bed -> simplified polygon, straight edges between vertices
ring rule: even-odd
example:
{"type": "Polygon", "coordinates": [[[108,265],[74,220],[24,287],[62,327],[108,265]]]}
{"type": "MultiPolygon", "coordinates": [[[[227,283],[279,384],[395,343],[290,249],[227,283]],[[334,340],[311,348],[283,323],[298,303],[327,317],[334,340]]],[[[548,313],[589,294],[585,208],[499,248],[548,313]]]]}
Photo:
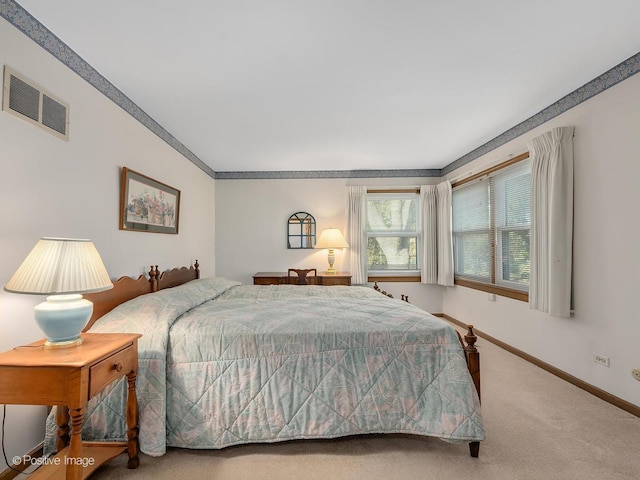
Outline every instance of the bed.
{"type": "MultiPolygon", "coordinates": [[[[198,262],[193,267],[174,269],[160,274],[157,267],[152,267],[148,277],[119,279],[112,290],[86,296],[94,302],[94,315],[85,330],[97,333],[108,332],[140,333],[137,384],[140,451],[152,456],[162,456],[168,448],[217,449],[239,444],[375,434],[399,433],[437,437],[450,443],[468,443],[471,455],[478,457],[479,442],[486,438],[480,410],[479,357],[471,325],[464,339],[448,323],[404,301],[393,299],[367,287],[335,287],[284,285],[245,285],[220,277],[200,278],[198,262]]],[[[121,440],[127,437],[123,413],[127,384],[118,381],[89,402],[83,428],[83,440],[121,440]]],[[[45,449],[55,450],[56,428],[53,411],[48,421],[45,449]]]]}

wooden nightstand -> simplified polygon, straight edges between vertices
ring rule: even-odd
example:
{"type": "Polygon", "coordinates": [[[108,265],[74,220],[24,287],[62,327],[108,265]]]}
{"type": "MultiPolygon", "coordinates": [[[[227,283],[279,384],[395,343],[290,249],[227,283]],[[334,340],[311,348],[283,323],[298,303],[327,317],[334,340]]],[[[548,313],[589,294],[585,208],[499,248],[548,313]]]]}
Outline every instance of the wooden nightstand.
{"type": "MultiPolygon", "coordinates": [[[[318,272],[317,276],[318,280],[318,285],[333,286],[339,285],[346,286],[351,286],[351,274],[348,272],[337,272],[334,274],[328,274],[325,272],[318,272]]],[[[253,285],[270,285],[287,284],[287,272],[258,272],[253,275],[253,285]]]]}
{"type": "Polygon", "coordinates": [[[43,349],[44,339],[0,354],[0,404],[57,405],[56,421],[58,425],[57,454],[30,475],[30,479],[65,479],[78,480],[85,479],[100,465],[126,451],[129,457],[128,468],[135,468],[139,465],[138,428],[138,410],[135,385],[138,362],[137,345],[138,334],[97,334],[85,333],[83,337],[83,343],[77,347],[53,349],[43,349]],[[109,384],[126,375],[128,384],[128,393],[126,409],[127,442],[83,442],[81,437],[83,418],[88,400],[109,384]]]}

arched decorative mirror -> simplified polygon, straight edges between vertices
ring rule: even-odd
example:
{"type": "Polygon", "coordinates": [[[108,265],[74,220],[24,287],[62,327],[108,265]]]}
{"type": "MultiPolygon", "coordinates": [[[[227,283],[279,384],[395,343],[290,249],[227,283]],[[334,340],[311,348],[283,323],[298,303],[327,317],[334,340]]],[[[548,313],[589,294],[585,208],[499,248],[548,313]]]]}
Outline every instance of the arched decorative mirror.
{"type": "Polygon", "coordinates": [[[315,247],[316,237],[316,222],[314,217],[310,214],[306,212],[296,212],[289,217],[287,224],[287,249],[311,249],[315,247]]]}

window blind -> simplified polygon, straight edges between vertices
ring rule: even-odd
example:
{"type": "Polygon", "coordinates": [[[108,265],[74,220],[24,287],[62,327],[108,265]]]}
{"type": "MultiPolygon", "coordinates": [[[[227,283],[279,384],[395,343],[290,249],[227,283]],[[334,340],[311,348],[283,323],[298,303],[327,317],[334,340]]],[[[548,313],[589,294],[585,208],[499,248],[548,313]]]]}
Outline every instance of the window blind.
{"type": "Polygon", "coordinates": [[[493,172],[481,178],[454,189],[452,199],[455,275],[469,280],[498,285],[528,291],[530,264],[531,182],[531,172],[530,161],[526,159],[513,165],[493,172]]]}

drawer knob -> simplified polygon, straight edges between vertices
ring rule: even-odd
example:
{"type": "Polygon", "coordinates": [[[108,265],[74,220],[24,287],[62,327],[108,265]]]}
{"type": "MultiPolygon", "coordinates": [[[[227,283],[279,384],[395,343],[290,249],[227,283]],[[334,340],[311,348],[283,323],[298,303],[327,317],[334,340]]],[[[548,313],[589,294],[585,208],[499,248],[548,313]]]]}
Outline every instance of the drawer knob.
{"type": "Polygon", "coordinates": [[[114,370],[117,372],[121,372],[123,368],[123,366],[121,362],[117,362],[119,363],[114,364],[112,368],[114,370]]]}

